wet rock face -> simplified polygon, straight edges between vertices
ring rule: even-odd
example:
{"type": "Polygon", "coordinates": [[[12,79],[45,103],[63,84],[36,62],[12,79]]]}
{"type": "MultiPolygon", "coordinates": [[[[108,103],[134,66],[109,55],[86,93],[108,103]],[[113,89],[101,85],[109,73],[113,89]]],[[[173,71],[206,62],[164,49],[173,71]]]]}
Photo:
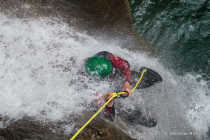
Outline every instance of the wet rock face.
{"type": "Polygon", "coordinates": [[[130,8],[128,0],[94,0],[94,2],[91,0],[14,0],[8,0],[6,1],[0,0],[0,12],[5,13],[12,16],[16,16],[19,18],[26,18],[49,17],[57,17],[72,26],[81,31],[86,31],[91,35],[96,35],[100,34],[100,36],[104,36],[112,38],[116,36],[116,39],[121,39],[123,43],[123,47],[129,48],[137,50],[144,50],[149,52],[153,51],[149,45],[142,37],[138,36],[136,32],[132,23],[132,20],[130,12],[130,8]]]}
{"type": "Polygon", "coordinates": [[[130,34],[134,33],[134,31],[132,23],[132,19],[130,13],[129,2],[126,0],[94,0],[94,2],[91,0],[79,0],[80,5],[90,14],[94,16],[96,19],[97,25],[102,26],[100,27],[104,28],[114,31],[112,30],[123,33],[130,34]]]}
{"type": "MultiPolygon", "coordinates": [[[[51,123],[45,123],[35,120],[31,118],[26,117],[22,119],[11,123],[10,124],[10,125],[5,128],[1,128],[0,131],[0,140],[68,140],[74,134],[66,134],[61,126],[63,124],[68,125],[67,122],[51,123]]],[[[84,130],[77,138],[77,140],[133,140],[123,132],[109,123],[108,123],[101,119],[98,119],[94,121],[86,128],[84,130]]]]}
{"type": "Polygon", "coordinates": [[[3,11],[9,13],[13,12],[16,16],[21,18],[34,17],[46,16],[47,17],[52,16],[56,17],[60,17],[70,24],[76,26],[85,27],[86,29],[90,28],[92,30],[106,30],[117,32],[134,33],[131,16],[130,13],[129,4],[127,0],[94,0],[94,2],[91,0],[38,0],[34,1],[30,0],[15,0],[17,1],[11,0],[3,1],[1,0],[0,11],[3,11]]]}
{"type": "Polygon", "coordinates": [[[129,0],[94,0],[94,2],[91,0],[73,0],[74,2],[76,1],[77,5],[80,5],[81,9],[83,9],[84,10],[86,14],[90,15],[90,19],[87,18],[86,20],[90,21],[90,20],[94,21],[90,24],[90,28],[92,24],[93,26],[94,32],[100,32],[107,33],[108,31],[108,35],[112,37],[119,36],[120,36],[122,40],[126,40],[126,43],[124,43],[124,46],[129,49],[136,50],[143,50],[154,54],[154,51],[148,43],[140,36],[137,34],[133,25],[130,9],[129,0]]]}
{"type": "Polygon", "coordinates": [[[31,118],[26,117],[22,119],[11,123],[5,128],[1,128],[0,131],[0,137],[1,137],[6,140],[45,140],[51,139],[55,140],[68,139],[68,137],[63,134],[62,131],[53,131],[55,127],[54,124],[45,124],[42,122],[35,120],[34,120],[31,118]]]}
{"type": "Polygon", "coordinates": [[[85,129],[85,131],[80,134],[77,139],[80,140],[85,140],[89,139],[94,140],[134,140],[131,138],[123,132],[115,127],[111,124],[101,119],[98,119],[94,121],[85,129]]]}

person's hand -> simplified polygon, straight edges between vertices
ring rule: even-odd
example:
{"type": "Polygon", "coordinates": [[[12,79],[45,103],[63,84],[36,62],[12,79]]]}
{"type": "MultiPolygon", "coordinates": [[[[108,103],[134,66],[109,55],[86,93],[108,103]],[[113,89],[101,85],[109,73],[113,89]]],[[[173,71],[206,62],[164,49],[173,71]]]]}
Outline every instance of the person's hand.
{"type": "Polygon", "coordinates": [[[106,101],[110,99],[113,95],[114,92],[108,92],[104,97],[106,101]]]}
{"type": "Polygon", "coordinates": [[[126,91],[128,92],[129,93],[124,95],[127,96],[131,95],[130,83],[127,81],[125,83],[124,81],[123,89],[121,90],[126,91]]]}
{"type": "MultiPolygon", "coordinates": [[[[104,97],[107,102],[112,96],[112,93],[114,92],[111,92],[107,93],[104,97]]],[[[112,107],[114,102],[114,100],[113,100],[106,106],[108,107],[112,107]]]]}

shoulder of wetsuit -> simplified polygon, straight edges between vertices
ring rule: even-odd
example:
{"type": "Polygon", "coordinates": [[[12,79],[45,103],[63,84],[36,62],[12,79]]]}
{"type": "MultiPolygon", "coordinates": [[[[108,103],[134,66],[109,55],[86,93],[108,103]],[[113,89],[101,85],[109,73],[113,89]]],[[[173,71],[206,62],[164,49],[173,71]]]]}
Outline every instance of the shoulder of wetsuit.
{"type": "Polygon", "coordinates": [[[124,59],[123,59],[128,65],[129,69],[130,67],[130,65],[128,61],[124,59]]]}

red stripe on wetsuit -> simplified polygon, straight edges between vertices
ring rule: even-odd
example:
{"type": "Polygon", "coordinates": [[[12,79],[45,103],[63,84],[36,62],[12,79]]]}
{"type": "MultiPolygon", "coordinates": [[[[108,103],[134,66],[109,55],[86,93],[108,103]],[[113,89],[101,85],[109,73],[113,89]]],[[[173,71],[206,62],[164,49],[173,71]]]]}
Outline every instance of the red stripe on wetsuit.
{"type": "Polygon", "coordinates": [[[110,59],[111,63],[112,61],[113,66],[120,69],[121,70],[123,75],[125,76],[126,80],[126,81],[130,82],[131,76],[130,68],[129,63],[125,60],[117,56],[116,56],[111,53],[109,53],[110,59]]]}

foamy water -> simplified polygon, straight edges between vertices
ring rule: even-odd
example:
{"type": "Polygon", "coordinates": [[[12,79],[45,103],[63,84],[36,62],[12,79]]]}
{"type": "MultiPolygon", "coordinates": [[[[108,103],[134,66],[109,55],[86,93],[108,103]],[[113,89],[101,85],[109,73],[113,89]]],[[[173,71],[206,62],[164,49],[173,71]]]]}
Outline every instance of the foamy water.
{"type": "MultiPolygon", "coordinates": [[[[36,117],[37,119],[60,120],[71,114],[75,114],[87,109],[85,105],[91,102],[94,98],[93,93],[106,94],[110,89],[110,83],[103,81],[97,82],[92,79],[81,74],[84,70],[83,64],[85,58],[91,56],[100,51],[110,51],[115,54],[124,58],[131,64],[131,69],[137,70],[142,66],[146,66],[155,70],[163,77],[164,81],[150,88],[142,90],[137,90],[133,96],[121,101],[127,107],[131,107],[137,104],[141,107],[143,111],[148,112],[158,120],[158,126],[155,128],[147,129],[145,128],[143,134],[138,133],[138,127],[132,128],[128,125],[129,133],[138,138],[143,137],[147,139],[154,139],[155,136],[162,135],[170,131],[175,133],[195,131],[199,133],[205,133],[210,119],[205,117],[210,115],[210,105],[209,98],[205,95],[209,90],[205,81],[197,81],[197,75],[189,74],[182,76],[175,75],[173,71],[165,69],[156,58],[152,58],[143,53],[134,52],[121,48],[120,41],[108,41],[99,40],[92,36],[76,31],[73,27],[69,27],[67,24],[56,18],[22,19],[12,18],[0,13],[0,114],[18,119],[26,115],[36,117]]],[[[158,136],[161,138],[165,136],[158,136]]]]}

